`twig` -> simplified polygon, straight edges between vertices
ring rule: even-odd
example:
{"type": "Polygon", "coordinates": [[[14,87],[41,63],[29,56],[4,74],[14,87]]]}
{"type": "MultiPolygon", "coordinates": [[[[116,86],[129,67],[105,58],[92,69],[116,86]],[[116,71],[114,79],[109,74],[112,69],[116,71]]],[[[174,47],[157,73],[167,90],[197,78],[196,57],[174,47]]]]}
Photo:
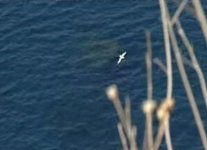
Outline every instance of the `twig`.
{"type": "Polygon", "coordinates": [[[128,150],[128,146],[126,137],[124,133],[123,128],[120,122],[119,124],[118,122],[117,126],[119,133],[119,134],[121,141],[123,149],[124,150],[128,150]]]}
{"type": "Polygon", "coordinates": [[[136,136],[136,129],[133,128],[136,128],[132,126],[131,121],[131,106],[129,98],[126,99],[125,108],[125,114],[126,120],[125,118],[126,122],[126,125],[127,129],[126,133],[129,140],[129,143],[131,150],[137,150],[138,148],[137,149],[136,136]]]}
{"type": "Polygon", "coordinates": [[[178,19],[176,23],[178,30],[178,32],[182,40],[190,55],[192,62],[193,63],[191,63],[196,72],[198,76],[201,88],[205,103],[207,109],[207,90],[205,78],[200,66],[196,57],[194,53],[194,50],[187,37],[182,27],[180,22],[179,21],[178,19]]]}
{"type": "Polygon", "coordinates": [[[185,7],[188,2],[188,0],[183,0],[181,4],[179,6],[171,20],[172,27],[176,22],[177,19],[178,21],[178,19],[185,7]]]}
{"type": "MultiPolygon", "coordinates": [[[[117,113],[123,129],[123,132],[125,136],[128,141],[128,144],[130,148],[130,150],[138,150],[138,147],[136,141],[136,129],[135,127],[131,125],[131,115],[129,114],[130,112],[130,103],[128,102],[126,102],[126,106],[125,111],[122,106],[119,98],[117,86],[115,85],[111,85],[106,89],[106,93],[109,99],[113,104],[117,113]],[[127,118],[128,117],[130,118],[127,118]]],[[[122,133],[120,133],[121,135],[122,136],[122,133]]],[[[120,137],[122,138],[124,137],[120,137]]]]}
{"type": "Polygon", "coordinates": [[[168,23],[166,11],[167,11],[166,8],[164,0],[159,0],[160,4],[161,13],[162,17],[163,31],[164,35],[165,49],[166,58],[167,66],[167,79],[168,77],[167,82],[167,96],[165,97],[170,98],[172,97],[172,89],[173,85],[172,80],[173,76],[172,78],[172,66],[171,59],[170,42],[168,28],[168,23]]]}
{"type": "Polygon", "coordinates": [[[194,67],[190,60],[188,59],[184,56],[182,56],[183,62],[185,64],[193,68],[194,68],[194,67]]]}
{"type": "MultiPolygon", "coordinates": [[[[158,133],[156,138],[154,148],[155,146],[155,150],[158,150],[159,147],[163,138],[164,133],[167,134],[165,135],[170,136],[170,131],[169,126],[166,126],[166,122],[167,123],[169,124],[170,114],[173,109],[175,105],[175,100],[172,98],[168,99],[166,99],[162,102],[157,111],[157,117],[159,121],[159,128],[158,133]],[[166,133],[164,132],[168,132],[169,133],[166,133]]],[[[166,137],[167,145],[168,148],[172,148],[171,139],[172,138],[168,137],[166,137]]]]}
{"type": "Polygon", "coordinates": [[[146,62],[147,74],[147,85],[148,83],[147,90],[147,100],[144,102],[143,107],[143,112],[145,113],[146,119],[146,127],[144,141],[144,147],[145,145],[148,150],[153,150],[153,138],[152,121],[152,115],[154,111],[156,103],[153,101],[152,95],[153,95],[152,77],[152,52],[151,39],[150,32],[146,32],[147,46],[146,62]]]}
{"type": "Polygon", "coordinates": [[[156,65],[158,65],[163,72],[167,75],[167,70],[165,66],[161,61],[159,58],[154,58],[153,61],[156,65]]]}
{"type": "Polygon", "coordinates": [[[127,132],[129,133],[131,129],[131,104],[129,98],[127,98],[125,102],[125,112],[126,120],[127,132]]]}
{"type": "Polygon", "coordinates": [[[147,98],[150,100],[152,100],[153,91],[152,80],[152,50],[151,37],[150,32],[147,31],[146,33],[147,45],[147,51],[146,58],[147,74],[147,82],[148,86],[147,87],[148,91],[147,92],[147,98]]]}
{"type": "Polygon", "coordinates": [[[161,145],[162,139],[163,139],[164,131],[165,128],[163,123],[159,124],[159,126],[158,133],[155,139],[154,150],[158,150],[160,145],[161,145]]]}
{"type": "MultiPolygon", "coordinates": [[[[170,113],[168,109],[167,110],[167,105],[165,105],[168,101],[172,99],[172,91],[173,85],[172,78],[173,80],[172,71],[172,62],[171,58],[170,41],[168,28],[169,20],[168,9],[166,4],[164,0],[159,0],[161,12],[162,18],[163,29],[165,46],[166,61],[167,67],[167,90],[166,99],[163,103],[158,111],[158,118],[160,122],[160,126],[162,127],[165,123],[165,119],[167,122],[169,122],[169,119],[168,119],[166,120],[166,116],[169,118],[170,118],[170,113]],[[162,117],[160,117],[160,113],[161,111],[162,117]]],[[[164,132],[159,131],[158,134],[158,138],[155,145],[155,149],[158,149],[162,139],[164,132]]],[[[172,148],[172,146],[171,141],[169,141],[167,142],[167,146],[168,148],[172,148]],[[168,145],[169,144],[171,145],[168,145]]],[[[165,128],[165,126],[164,125],[164,129],[161,128],[158,130],[164,130],[169,133],[169,128],[165,128]]],[[[170,139],[172,138],[168,138],[168,140],[172,140],[170,139]]],[[[169,134],[165,133],[168,135],[171,135],[169,134]]],[[[173,149],[169,149],[171,150],[173,149]]]]}
{"type": "Polygon", "coordinates": [[[147,128],[145,124],[145,128],[143,142],[143,146],[142,150],[148,150],[147,136],[147,128]]]}
{"type": "Polygon", "coordinates": [[[183,64],[182,57],[180,53],[180,52],[175,35],[174,30],[173,32],[172,26],[173,25],[169,24],[169,28],[171,40],[172,45],[175,56],[177,63],[180,74],[184,85],[184,87],[186,91],[189,102],[191,106],[192,110],[196,123],[198,130],[202,141],[203,147],[204,145],[205,150],[207,150],[207,144],[206,133],[201,119],[199,111],[197,105],[195,101],[194,95],[193,95],[191,87],[189,82],[188,77],[183,64]]]}
{"type": "Polygon", "coordinates": [[[130,150],[138,150],[138,148],[136,140],[136,136],[137,130],[135,126],[132,126],[131,129],[131,131],[129,135],[130,143],[130,150]]]}
{"type": "Polygon", "coordinates": [[[118,101],[113,101],[113,104],[115,108],[119,118],[124,129],[127,130],[127,128],[125,116],[123,108],[122,108],[120,100],[116,100],[118,101]]]}
{"type": "Polygon", "coordinates": [[[165,137],[168,148],[168,150],[173,150],[173,149],[171,141],[170,129],[169,124],[169,117],[167,117],[164,122],[165,128],[165,137]]]}
{"type": "Polygon", "coordinates": [[[207,23],[204,11],[201,5],[201,4],[200,0],[192,0],[193,5],[194,5],[197,17],[195,18],[197,18],[199,22],[205,38],[206,42],[207,45],[207,23]]]}

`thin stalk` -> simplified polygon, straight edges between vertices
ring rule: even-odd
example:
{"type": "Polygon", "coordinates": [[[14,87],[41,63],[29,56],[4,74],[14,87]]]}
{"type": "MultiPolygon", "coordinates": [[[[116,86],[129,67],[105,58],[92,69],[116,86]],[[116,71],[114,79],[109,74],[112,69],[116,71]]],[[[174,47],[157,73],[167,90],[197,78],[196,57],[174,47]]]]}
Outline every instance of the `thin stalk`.
{"type": "Polygon", "coordinates": [[[154,58],[153,61],[157,66],[158,64],[158,68],[159,66],[161,70],[167,75],[167,70],[165,66],[161,61],[159,58],[154,58]]]}
{"type": "Polygon", "coordinates": [[[168,149],[169,150],[173,150],[171,139],[170,130],[169,117],[167,117],[164,122],[165,126],[165,137],[168,149]]]}
{"type": "Polygon", "coordinates": [[[126,122],[126,126],[127,130],[126,129],[126,134],[128,138],[130,147],[131,150],[137,150],[138,148],[137,149],[136,136],[135,129],[132,128],[134,128],[131,123],[131,106],[129,98],[126,99],[125,109],[125,113],[126,119],[125,117],[126,122]]]}
{"type": "Polygon", "coordinates": [[[174,25],[183,11],[185,7],[188,2],[188,0],[183,0],[179,6],[171,20],[172,27],[174,25]]]}
{"type": "Polygon", "coordinates": [[[155,139],[154,150],[158,150],[162,142],[163,137],[165,129],[164,124],[162,121],[159,125],[158,133],[155,139]]]}
{"type": "Polygon", "coordinates": [[[146,62],[147,72],[147,85],[148,83],[147,90],[147,99],[144,105],[146,105],[143,107],[147,108],[144,110],[146,117],[146,125],[145,136],[147,136],[148,137],[143,139],[145,140],[144,142],[147,147],[148,150],[153,150],[153,137],[152,120],[152,114],[154,110],[154,104],[152,96],[153,94],[152,71],[152,50],[151,37],[150,32],[146,32],[147,46],[146,62]],[[150,107],[145,107],[148,106],[150,107]]]}
{"type": "Polygon", "coordinates": [[[129,150],[128,147],[127,140],[123,130],[123,128],[120,122],[119,124],[118,122],[117,126],[119,133],[120,139],[122,144],[123,150],[129,150]]]}
{"type": "Polygon", "coordinates": [[[179,33],[180,36],[182,40],[190,55],[192,61],[192,65],[196,72],[198,76],[201,88],[205,103],[207,109],[207,90],[206,81],[203,73],[197,59],[195,55],[194,50],[183,29],[181,24],[178,19],[178,21],[176,23],[179,33]]]}
{"type": "Polygon", "coordinates": [[[124,110],[119,99],[115,100],[117,101],[112,101],[114,106],[119,118],[122,125],[125,131],[127,131],[127,127],[126,122],[124,110]]]}
{"type": "Polygon", "coordinates": [[[168,23],[167,18],[165,2],[164,0],[159,0],[161,12],[163,28],[164,38],[165,46],[165,50],[167,66],[167,96],[165,97],[170,98],[172,97],[172,89],[173,85],[172,80],[173,79],[172,72],[172,63],[171,58],[170,41],[168,27],[168,23]]]}
{"type": "Polygon", "coordinates": [[[148,88],[147,93],[147,98],[148,100],[152,100],[153,91],[152,80],[152,50],[151,37],[150,32],[146,32],[147,46],[146,62],[147,68],[147,84],[148,82],[147,90],[148,88]]]}
{"type": "Polygon", "coordinates": [[[146,132],[147,127],[145,127],[144,138],[143,142],[143,146],[142,150],[148,150],[148,146],[146,140],[147,142],[147,130],[146,132]]]}
{"type": "Polygon", "coordinates": [[[131,131],[129,135],[130,143],[130,150],[138,150],[138,147],[136,141],[136,134],[137,130],[135,126],[132,126],[131,131]]]}
{"type": "Polygon", "coordinates": [[[200,0],[192,0],[193,6],[194,6],[197,17],[195,18],[197,18],[199,22],[205,38],[207,44],[207,22],[204,11],[201,4],[200,0]]]}
{"type": "MultiPolygon", "coordinates": [[[[169,17],[167,5],[166,6],[165,0],[159,0],[161,12],[162,18],[163,30],[165,46],[166,61],[167,67],[167,91],[166,100],[172,98],[173,81],[172,68],[171,51],[170,47],[170,43],[169,30],[168,26],[169,22],[169,17]]],[[[171,148],[170,150],[172,150],[172,145],[171,147],[171,145],[168,145],[169,144],[171,143],[171,141],[169,142],[168,140],[167,144],[168,149],[169,148],[171,148]]],[[[166,124],[165,123],[163,120],[159,123],[161,124],[162,127],[163,123],[166,124]]],[[[163,127],[166,132],[169,132],[169,129],[165,129],[165,126],[163,127]]],[[[169,123],[169,119],[165,120],[169,123]]],[[[158,148],[160,144],[162,143],[160,142],[158,146],[158,148]]],[[[167,135],[171,135],[166,133],[165,133],[167,135]]],[[[164,136],[162,135],[160,135],[160,137],[164,136]]],[[[172,139],[170,138],[167,139],[170,140],[172,139]]],[[[170,118],[170,114],[168,114],[169,116],[170,118]]],[[[163,132],[160,133],[164,134],[163,132]]],[[[163,138],[159,138],[161,139],[163,138]]]]}
{"type": "Polygon", "coordinates": [[[148,146],[148,150],[153,150],[153,137],[152,132],[153,134],[152,127],[152,115],[150,112],[149,115],[148,113],[146,117],[147,119],[147,132],[148,146]]]}
{"type": "Polygon", "coordinates": [[[193,114],[195,119],[196,124],[201,138],[203,146],[204,146],[205,150],[207,150],[207,141],[206,134],[200,115],[199,110],[196,103],[191,87],[189,81],[184,65],[182,60],[182,56],[181,56],[180,52],[174,32],[171,24],[169,24],[169,28],[171,40],[172,45],[175,56],[177,63],[178,67],[182,80],[182,81],[184,85],[189,102],[192,109],[193,114]]]}
{"type": "Polygon", "coordinates": [[[126,119],[127,133],[129,133],[131,129],[132,124],[131,123],[131,104],[129,98],[127,98],[125,104],[125,113],[126,119]]]}

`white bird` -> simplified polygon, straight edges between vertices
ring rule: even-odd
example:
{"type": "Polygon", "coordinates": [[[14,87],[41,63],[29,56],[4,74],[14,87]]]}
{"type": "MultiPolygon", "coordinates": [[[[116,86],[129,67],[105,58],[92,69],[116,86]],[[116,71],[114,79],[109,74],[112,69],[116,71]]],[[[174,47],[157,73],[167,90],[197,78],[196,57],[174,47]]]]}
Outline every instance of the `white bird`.
{"type": "Polygon", "coordinates": [[[125,50],[125,52],[120,55],[119,54],[119,59],[117,63],[117,64],[121,64],[119,63],[123,60],[121,59],[124,59],[127,52],[125,50]]]}

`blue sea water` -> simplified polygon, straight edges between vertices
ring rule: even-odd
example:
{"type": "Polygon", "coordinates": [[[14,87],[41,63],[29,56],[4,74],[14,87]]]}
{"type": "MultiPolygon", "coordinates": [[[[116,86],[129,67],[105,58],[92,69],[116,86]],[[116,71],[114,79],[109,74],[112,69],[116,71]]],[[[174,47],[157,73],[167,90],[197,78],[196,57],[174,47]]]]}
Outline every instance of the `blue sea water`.
{"type": "MultiPolygon", "coordinates": [[[[164,56],[162,30],[159,6],[158,1],[146,0],[113,1],[107,0],[100,1],[96,0],[57,0],[53,1],[45,0],[23,0],[19,1],[11,0],[0,0],[0,7],[0,150],[106,150],[121,149],[116,125],[118,120],[112,105],[105,96],[105,88],[112,83],[118,84],[122,100],[129,95],[132,102],[132,114],[134,122],[138,129],[138,145],[142,146],[144,127],[144,116],[141,110],[141,105],[146,96],[146,80],[145,57],[146,49],[145,30],[151,30],[153,45],[153,58],[157,57],[164,62],[164,56]],[[119,54],[124,51],[128,51],[126,58],[120,65],[116,64],[119,54]]],[[[195,150],[203,149],[189,105],[179,75],[174,58],[173,57],[174,75],[174,96],[176,100],[176,106],[171,121],[171,130],[173,146],[176,150],[190,149],[195,150]]],[[[186,10],[182,18],[188,34],[196,49],[196,53],[206,76],[207,74],[207,67],[206,63],[207,53],[205,44],[199,27],[193,15],[186,10]]],[[[154,98],[160,101],[165,97],[166,89],[166,75],[154,64],[154,98]]],[[[196,75],[192,69],[187,67],[198,104],[202,113],[203,121],[207,124],[206,112],[196,75]]],[[[178,6],[172,0],[169,4],[172,11],[178,6]]],[[[183,49],[183,55],[187,55],[183,49]]],[[[164,143],[161,149],[165,149],[164,143]]]]}

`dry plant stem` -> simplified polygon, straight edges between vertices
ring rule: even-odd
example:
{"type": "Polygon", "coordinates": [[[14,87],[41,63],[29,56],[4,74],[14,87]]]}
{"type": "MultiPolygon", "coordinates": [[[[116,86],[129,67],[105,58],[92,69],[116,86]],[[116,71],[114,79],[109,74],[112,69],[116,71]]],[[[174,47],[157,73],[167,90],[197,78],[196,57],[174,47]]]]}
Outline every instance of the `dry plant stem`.
{"type": "MultiPolygon", "coordinates": [[[[147,90],[147,99],[145,103],[145,107],[146,106],[150,104],[154,104],[153,101],[152,97],[153,93],[152,76],[152,50],[151,37],[150,32],[146,32],[147,46],[146,62],[147,74],[147,85],[148,83],[147,90]]],[[[144,111],[146,116],[146,128],[145,133],[144,144],[148,150],[153,150],[153,138],[152,121],[152,117],[153,109],[155,108],[147,108],[150,109],[146,111],[146,110],[144,111]]]]}
{"type": "MultiPolygon", "coordinates": [[[[151,37],[150,32],[148,32],[146,33],[147,41],[147,57],[146,61],[147,65],[148,85],[148,100],[151,100],[152,101],[153,90],[152,81],[152,50],[151,37]]],[[[148,113],[147,115],[146,113],[147,125],[147,133],[148,145],[148,149],[151,150],[152,150],[153,146],[153,137],[152,132],[153,134],[152,127],[152,113],[148,113]]]]}
{"type": "Polygon", "coordinates": [[[200,0],[192,0],[193,6],[194,6],[197,17],[195,18],[197,18],[199,22],[205,38],[207,44],[207,22],[204,11],[201,4],[200,0]]]}
{"type": "Polygon", "coordinates": [[[117,86],[113,84],[114,85],[109,86],[106,90],[106,94],[111,102],[112,102],[118,115],[119,119],[121,123],[122,124],[118,125],[119,132],[122,142],[122,143],[124,146],[127,141],[127,147],[130,147],[130,150],[138,150],[137,144],[136,141],[136,129],[135,127],[131,125],[131,118],[130,105],[129,98],[127,102],[126,100],[126,106],[124,110],[122,106],[118,94],[118,90],[117,86]],[[125,137],[125,141],[124,139],[125,137]]]}
{"type": "Polygon", "coordinates": [[[154,150],[158,150],[162,142],[163,137],[165,129],[164,124],[164,122],[161,122],[159,125],[158,133],[156,137],[154,146],[154,150]]]}
{"type": "Polygon", "coordinates": [[[185,70],[184,66],[180,52],[174,32],[171,24],[168,25],[169,29],[171,40],[172,45],[175,56],[177,63],[180,74],[184,85],[184,87],[186,91],[189,102],[192,109],[193,114],[195,119],[198,130],[202,141],[203,147],[204,145],[205,150],[207,150],[207,144],[206,133],[202,122],[198,108],[193,94],[190,85],[187,74],[185,70]]]}
{"type": "Polygon", "coordinates": [[[190,60],[183,56],[182,57],[184,65],[185,64],[193,68],[194,68],[194,67],[190,60]]]}
{"type": "MultiPolygon", "coordinates": [[[[164,0],[159,0],[161,12],[163,28],[164,38],[165,45],[165,49],[167,69],[167,90],[166,99],[170,99],[172,96],[172,89],[173,85],[172,80],[173,79],[172,72],[172,66],[171,55],[170,44],[170,40],[168,28],[168,23],[169,18],[167,12],[167,7],[164,0]]],[[[156,140],[155,149],[158,149],[160,145],[164,134],[165,128],[163,120],[159,122],[161,127],[160,129],[159,127],[158,136],[156,140]]],[[[167,143],[167,147],[170,148],[172,144],[171,143],[171,141],[168,141],[167,143]],[[168,145],[169,143],[170,145],[168,145]]],[[[168,121],[170,120],[165,120],[168,121]]]]}
{"type": "Polygon", "coordinates": [[[119,134],[121,141],[123,149],[124,150],[129,150],[128,147],[127,140],[123,130],[123,128],[120,122],[119,124],[118,122],[117,126],[119,133],[119,134]]]}
{"type": "Polygon", "coordinates": [[[156,65],[158,65],[163,72],[167,75],[167,70],[165,66],[161,61],[159,58],[154,58],[153,61],[156,65]]]}
{"type": "Polygon", "coordinates": [[[144,137],[143,144],[143,150],[151,150],[155,149],[153,147],[153,136],[152,132],[153,134],[152,125],[152,113],[145,113],[146,118],[145,127],[144,137]]]}
{"type": "Polygon", "coordinates": [[[148,146],[146,140],[147,142],[147,130],[146,132],[147,127],[145,127],[144,135],[143,142],[143,146],[142,150],[148,150],[148,146]]]}
{"type": "Polygon", "coordinates": [[[170,126],[169,121],[169,117],[167,117],[164,122],[165,128],[165,137],[168,149],[169,150],[173,150],[172,146],[170,133],[170,129],[169,124],[170,126]]]}
{"type": "Polygon", "coordinates": [[[165,97],[170,98],[172,97],[172,89],[173,85],[172,80],[173,79],[172,74],[172,68],[171,57],[170,42],[168,28],[168,23],[166,19],[167,17],[166,18],[167,13],[166,15],[165,1],[163,0],[159,0],[160,4],[161,13],[162,17],[163,31],[164,35],[165,49],[166,58],[167,64],[167,79],[168,77],[167,82],[167,96],[165,97]]]}
{"type": "Polygon", "coordinates": [[[138,147],[136,142],[136,138],[134,137],[136,137],[136,133],[137,131],[136,127],[132,126],[131,131],[129,135],[130,149],[131,150],[138,150],[138,147]]]}
{"type": "Polygon", "coordinates": [[[205,78],[200,66],[196,57],[194,53],[194,50],[187,37],[182,27],[180,22],[179,21],[178,19],[176,23],[178,30],[178,32],[182,40],[182,41],[187,49],[190,55],[192,61],[192,65],[196,72],[198,76],[202,92],[205,102],[206,107],[207,109],[207,92],[206,92],[207,90],[205,78]]]}
{"type": "Polygon", "coordinates": [[[152,100],[153,91],[152,80],[152,50],[151,37],[150,32],[146,32],[147,46],[146,62],[147,68],[147,82],[148,84],[147,89],[148,87],[147,96],[148,100],[152,100]]]}
{"type": "Polygon", "coordinates": [[[147,123],[146,121],[147,125],[147,132],[148,146],[148,150],[153,150],[153,137],[152,132],[153,134],[152,127],[152,114],[150,113],[148,114],[146,114],[147,123]]]}
{"type": "Polygon", "coordinates": [[[128,133],[129,135],[128,134],[129,138],[128,136],[130,145],[130,150],[138,150],[138,148],[136,140],[136,131],[137,131],[135,127],[133,126],[132,125],[130,132],[128,133]]]}
{"type": "Polygon", "coordinates": [[[129,133],[131,129],[131,108],[130,110],[131,106],[130,101],[128,97],[125,102],[125,111],[126,121],[127,133],[129,133]]]}
{"type": "Polygon", "coordinates": [[[137,149],[136,138],[136,130],[132,128],[134,128],[131,123],[131,106],[129,98],[126,99],[125,113],[126,119],[125,118],[126,122],[126,125],[127,129],[126,133],[129,140],[129,145],[131,146],[131,150],[137,150],[138,148],[137,149]]]}
{"type": "Polygon", "coordinates": [[[117,112],[119,118],[121,122],[122,128],[123,126],[123,130],[124,132],[122,133],[126,133],[126,138],[128,139],[130,147],[130,150],[138,150],[137,144],[136,141],[136,131],[133,126],[132,127],[130,122],[129,124],[129,120],[130,121],[132,120],[130,119],[131,120],[127,119],[125,114],[126,110],[124,111],[122,107],[119,99],[115,101],[112,101],[117,112]],[[128,123],[127,122],[128,120],[128,123]]]}
{"type": "Polygon", "coordinates": [[[179,6],[171,20],[172,27],[174,24],[175,24],[180,15],[184,9],[186,5],[188,2],[188,0],[183,0],[179,6]]]}
{"type": "Polygon", "coordinates": [[[125,131],[127,131],[127,127],[126,122],[124,110],[119,99],[118,99],[114,101],[112,101],[117,113],[121,123],[125,131]]]}

